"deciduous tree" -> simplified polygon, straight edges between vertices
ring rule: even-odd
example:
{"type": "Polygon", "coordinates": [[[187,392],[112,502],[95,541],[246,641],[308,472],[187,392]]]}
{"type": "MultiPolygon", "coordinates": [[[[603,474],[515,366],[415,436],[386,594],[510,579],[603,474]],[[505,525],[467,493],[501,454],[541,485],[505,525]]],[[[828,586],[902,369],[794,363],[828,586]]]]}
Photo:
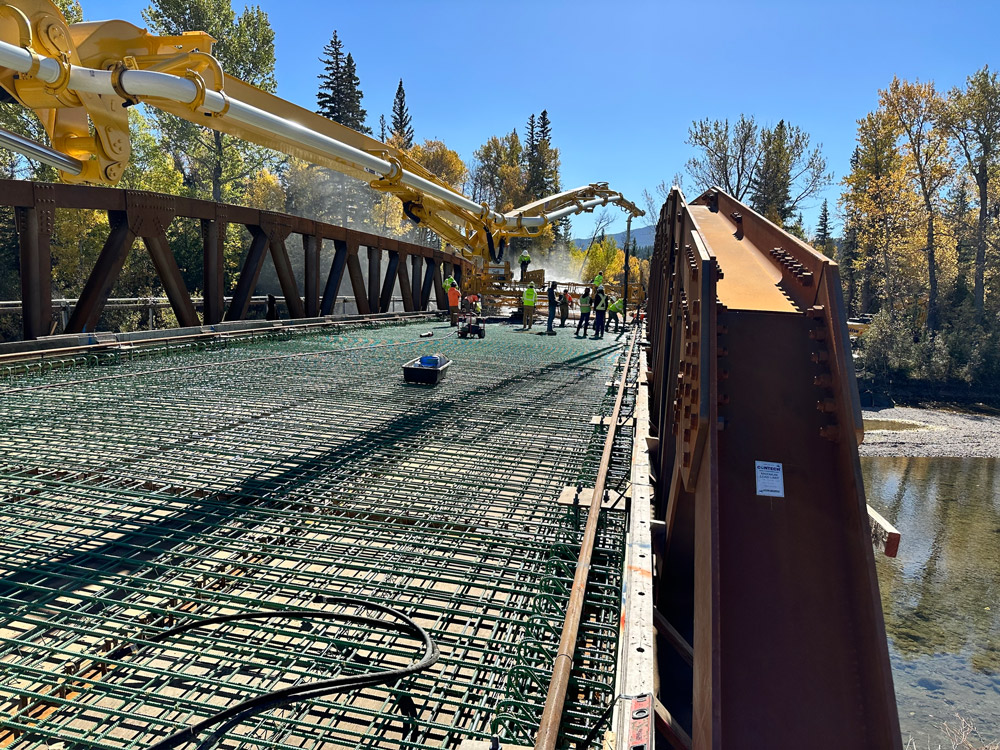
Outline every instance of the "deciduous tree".
{"type": "Polygon", "coordinates": [[[896,316],[896,301],[904,281],[897,272],[902,264],[911,260],[903,256],[919,203],[908,177],[905,159],[897,143],[900,131],[896,120],[883,109],[879,109],[858,121],[858,149],[852,163],[852,172],[843,180],[846,188],[842,201],[845,213],[857,235],[859,269],[863,276],[861,308],[863,312],[871,311],[871,293],[880,291],[890,321],[896,316]],[[876,264],[881,261],[881,275],[876,277],[876,264]]]}
{"type": "MultiPolygon", "coordinates": [[[[274,42],[274,33],[267,16],[258,6],[248,6],[238,17],[232,8],[230,0],[153,0],[142,14],[154,33],[165,35],[176,35],[193,30],[205,31],[218,41],[212,49],[226,73],[264,90],[273,92],[276,88],[274,42]]],[[[178,169],[184,176],[185,185],[193,195],[206,195],[216,201],[237,199],[249,176],[265,168],[276,169],[283,159],[272,151],[157,111],[154,118],[178,169]]]]}
{"type": "Polygon", "coordinates": [[[985,66],[968,78],[964,88],[953,88],[949,94],[942,119],[942,123],[954,140],[968,171],[977,186],[979,208],[977,221],[974,292],[974,303],[977,316],[983,320],[985,293],[985,278],[990,189],[992,177],[1000,150],[1000,81],[997,74],[985,66]]]}
{"type": "Polygon", "coordinates": [[[731,129],[729,120],[702,120],[693,122],[689,129],[687,143],[697,149],[697,155],[688,160],[685,168],[698,185],[704,188],[717,186],[742,202],[749,192],[761,158],[761,147],[758,127],[754,119],[741,114],[739,119],[731,129]]]}
{"type": "Polygon", "coordinates": [[[944,111],[944,103],[935,90],[933,83],[907,82],[894,77],[888,88],[880,93],[880,104],[895,120],[902,135],[910,178],[919,188],[926,217],[926,248],[928,283],[927,327],[934,332],[938,327],[938,294],[935,223],[939,208],[941,190],[953,173],[947,133],[940,125],[940,119],[944,111]]]}

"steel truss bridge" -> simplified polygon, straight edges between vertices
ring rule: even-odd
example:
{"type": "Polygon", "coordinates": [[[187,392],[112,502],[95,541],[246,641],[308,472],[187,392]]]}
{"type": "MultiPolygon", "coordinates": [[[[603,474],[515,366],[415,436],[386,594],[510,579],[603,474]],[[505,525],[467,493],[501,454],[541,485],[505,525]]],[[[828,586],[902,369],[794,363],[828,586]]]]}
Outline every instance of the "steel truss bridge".
{"type": "Polygon", "coordinates": [[[0,354],[0,747],[135,749],[175,747],[366,748],[612,747],[617,748],[900,748],[901,742],[874,565],[873,536],[886,548],[899,542],[895,530],[869,522],[857,456],[861,424],[836,265],[716,189],[689,203],[675,188],[659,215],[646,318],[600,340],[539,336],[492,324],[485,340],[459,341],[428,307],[442,300],[441,273],[470,274],[470,260],[295,217],[172,197],[107,189],[3,182],[0,193],[18,217],[25,342],[0,354]],[[51,337],[49,240],[54,210],[107,210],[111,231],[64,335],[51,337]],[[117,337],[94,331],[134,239],[141,237],[183,330],[117,337]],[[166,238],[173,220],[199,221],[204,241],[205,313],[199,319],[166,238]],[[243,321],[267,253],[274,261],[291,320],[243,321]],[[226,223],[246,225],[251,238],[231,304],[225,308],[220,245],[226,223]],[[432,390],[403,385],[400,364],[434,350],[454,359],[450,377],[432,390]],[[360,315],[348,320],[330,317],[346,269],[360,315]],[[302,235],[305,278],[291,273],[289,236],[302,235]],[[397,282],[407,313],[385,313],[397,282]],[[319,265],[323,240],[334,243],[329,268],[319,265]]]}

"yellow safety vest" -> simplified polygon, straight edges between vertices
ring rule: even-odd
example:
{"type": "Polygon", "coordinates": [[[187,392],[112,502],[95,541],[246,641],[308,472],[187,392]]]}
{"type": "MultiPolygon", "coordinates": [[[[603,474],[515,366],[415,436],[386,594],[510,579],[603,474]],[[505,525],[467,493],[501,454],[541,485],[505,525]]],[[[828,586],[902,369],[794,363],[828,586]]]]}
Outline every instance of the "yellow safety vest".
{"type": "Polygon", "coordinates": [[[537,297],[537,292],[533,287],[529,287],[524,290],[522,300],[524,305],[531,306],[535,306],[536,301],[537,297]]]}

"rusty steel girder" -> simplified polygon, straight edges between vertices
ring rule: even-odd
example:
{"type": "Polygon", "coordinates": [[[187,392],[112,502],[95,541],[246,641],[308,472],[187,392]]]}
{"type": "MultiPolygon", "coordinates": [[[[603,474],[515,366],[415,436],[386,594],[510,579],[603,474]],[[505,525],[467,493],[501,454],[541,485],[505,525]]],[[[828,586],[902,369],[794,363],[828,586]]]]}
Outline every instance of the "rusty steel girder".
{"type": "Polygon", "coordinates": [[[662,531],[656,543],[658,714],[681,726],[694,748],[901,748],[901,739],[858,454],[863,431],[837,265],[718,189],[709,190],[689,205],[676,187],[663,207],[657,229],[650,283],[648,371],[656,515],[662,531]]]}
{"type": "Polygon", "coordinates": [[[245,318],[267,254],[272,259],[290,317],[299,318],[330,314],[339,292],[345,267],[349,272],[354,296],[360,314],[388,312],[395,281],[399,280],[405,312],[427,309],[428,296],[415,300],[405,260],[409,256],[415,280],[422,264],[440,287],[442,264],[459,278],[474,271],[474,264],[459,253],[445,253],[438,249],[382,237],[297,216],[158,193],[87,186],[0,180],[0,205],[13,206],[19,240],[24,340],[36,339],[53,332],[50,243],[56,209],[87,209],[108,212],[110,232],[72,313],[66,333],[93,332],[135,240],[141,237],[181,326],[195,326],[245,318]],[[204,309],[200,320],[169,245],[167,230],[179,216],[199,220],[203,239],[204,309]],[[229,308],[225,306],[223,247],[226,224],[243,224],[252,237],[229,308]],[[287,239],[296,234],[302,237],[305,276],[301,290],[291,267],[287,239]],[[325,239],[332,240],[336,249],[323,292],[320,297],[320,249],[325,239]],[[360,247],[367,248],[370,289],[365,286],[359,256],[360,247]],[[388,254],[388,273],[382,274],[383,251],[388,254]]]}

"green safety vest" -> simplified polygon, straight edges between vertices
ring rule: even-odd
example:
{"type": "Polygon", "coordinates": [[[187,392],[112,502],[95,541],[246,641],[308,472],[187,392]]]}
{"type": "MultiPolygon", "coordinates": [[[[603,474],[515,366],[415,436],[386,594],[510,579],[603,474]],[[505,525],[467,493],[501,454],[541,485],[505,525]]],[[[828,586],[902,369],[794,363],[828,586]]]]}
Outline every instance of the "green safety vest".
{"type": "Polygon", "coordinates": [[[446,291],[451,287],[452,283],[455,283],[453,276],[450,276],[444,280],[443,284],[446,291]]]}
{"type": "Polygon", "coordinates": [[[622,311],[623,307],[623,300],[617,300],[608,307],[609,311],[618,313],[622,311]]]}
{"type": "Polygon", "coordinates": [[[591,297],[587,296],[588,297],[580,297],[579,304],[581,313],[589,313],[591,308],[591,297]]]}
{"type": "Polygon", "coordinates": [[[527,253],[523,253],[519,258],[519,262],[524,263],[530,263],[530,255],[527,253]]]}
{"type": "Polygon", "coordinates": [[[522,301],[524,305],[530,306],[534,306],[536,302],[537,296],[537,292],[533,287],[529,287],[524,290],[522,301]]]}
{"type": "Polygon", "coordinates": [[[599,286],[603,285],[604,278],[602,273],[598,273],[595,277],[593,282],[593,286],[599,286]]]}

